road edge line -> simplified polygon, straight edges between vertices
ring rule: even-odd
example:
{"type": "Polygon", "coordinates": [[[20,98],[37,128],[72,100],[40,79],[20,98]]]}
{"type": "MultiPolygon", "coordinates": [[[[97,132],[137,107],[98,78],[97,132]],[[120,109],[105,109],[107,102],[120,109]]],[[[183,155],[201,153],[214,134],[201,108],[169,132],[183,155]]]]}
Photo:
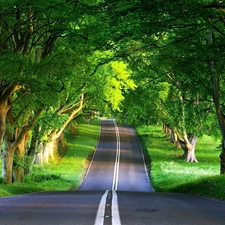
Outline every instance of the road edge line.
{"type": "Polygon", "coordinates": [[[82,180],[79,185],[78,184],[77,190],[81,187],[84,182],[84,181],[88,175],[89,172],[91,167],[96,154],[96,152],[98,148],[100,141],[100,140],[102,133],[102,126],[100,123],[100,132],[98,136],[98,140],[96,146],[94,150],[94,152],[92,156],[91,160],[85,174],[84,175],[82,180]]]}
{"type": "Polygon", "coordinates": [[[116,121],[114,121],[115,130],[116,134],[117,147],[116,152],[116,156],[114,168],[113,182],[112,186],[112,190],[117,190],[118,184],[119,173],[120,155],[120,135],[118,125],[117,126],[116,121]]]}

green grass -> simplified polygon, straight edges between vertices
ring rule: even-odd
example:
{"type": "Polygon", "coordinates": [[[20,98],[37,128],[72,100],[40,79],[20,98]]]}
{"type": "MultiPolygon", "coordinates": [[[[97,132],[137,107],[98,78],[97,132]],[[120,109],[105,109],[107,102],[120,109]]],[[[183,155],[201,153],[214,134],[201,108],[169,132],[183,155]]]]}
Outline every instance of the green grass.
{"type": "MultiPolygon", "coordinates": [[[[218,146],[220,145],[219,141],[215,141],[212,137],[204,136],[199,139],[196,148],[196,156],[200,163],[188,163],[182,158],[183,150],[176,150],[174,145],[169,142],[169,138],[164,135],[161,131],[161,127],[153,126],[146,126],[144,127],[136,127],[142,142],[143,148],[150,157],[149,166],[151,183],[155,190],[159,192],[182,192],[195,194],[225,200],[225,175],[219,175],[220,167],[219,155],[221,150],[218,146]]],[[[34,166],[33,172],[26,177],[26,183],[15,183],[12,185],[0,184],[0,197],[33,192],[59,190],[73,190],[78,187],[86,171],[88,160],[96,146],[99,133],[99,121],[88,124],[80,124],[74,136],[67,130],[66,137],[68,145],[65,152],[61,150],[61,159],[60,157],[46,165],[44,167],[34,166]]]]}
{"type": "Polygon", "coordinates": [[[34,192],[42,191],[67,190],[73,190],[77,188],[82,179],[85,174],[90,158],[96,146],[100,129],[99,128],[99,120],[95,120],[88,124],[83,123],[79,125],[76,131],[75,135],[68,131],[66,133],[65,137],[68,144],[65,150],[61,150],[61,157],[57,157],[55,160],[51,160],[49,164],[45,164],[43,168],[39,166],[34,166],[31,174],[26,177],[25,183],[15,183],[11,185],[0,184],[0,197],[13,195],[34,192]]]}
{"type": "Polygon", "coordinates": [[[213,138],[206,136],[199,138],[196,148],[196,156],[199,162],[200,163],[188,163],[182,158],[183,150],[177,150],[162,131],[161,127],[154,126],[136,127],[141,139],[143,147],[148,153],[150,157],[150,162],[149,167],[152,185],[156,192],[183,192],[196,194],[204,196],[217,198],[225,201],[225,175],[220,175],[220,161],[219,156],[221,149],[218,147],[220,142],[213,139],[213,138]]]}

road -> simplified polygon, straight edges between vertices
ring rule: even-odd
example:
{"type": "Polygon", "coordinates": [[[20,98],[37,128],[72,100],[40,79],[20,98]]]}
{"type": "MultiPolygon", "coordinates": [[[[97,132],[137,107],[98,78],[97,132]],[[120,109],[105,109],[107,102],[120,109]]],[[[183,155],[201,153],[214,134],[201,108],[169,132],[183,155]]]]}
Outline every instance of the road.
{"type": "Polygon", "coordinates": [[[150,185],[143,158],[141,147],[135,132],[130,126],[118,126],[114,120],[102,120],[101,133],[96,151],[84,180],[81,184],[77,191],[51,192],[36,193],[16,196],[12,197],[0,198],[0,225],[90,225],[149,225],[187,225],[191,224],[204,225],[219,225],[225,224],[225,202],[205,198],[187,194],[173,193],[155,193],[150,185]]]}
{"type": "Polygon", "coordinates": [[[107,120],[101,122],[101,133],[96,152],[87,175],[82,184],[79,188],[79,190],[112,190],[135,191],[145,191],[147,192],[152,191],[144,162],[141,146],[134,129],[128,126],[117,126],[114,120],[107,120]]]}

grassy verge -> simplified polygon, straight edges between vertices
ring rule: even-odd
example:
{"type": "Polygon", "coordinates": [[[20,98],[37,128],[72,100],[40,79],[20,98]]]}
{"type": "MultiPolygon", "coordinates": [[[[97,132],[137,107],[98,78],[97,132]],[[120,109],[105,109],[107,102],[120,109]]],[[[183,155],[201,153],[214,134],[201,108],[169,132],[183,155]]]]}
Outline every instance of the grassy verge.
{"type": "Polygon", "coordinates": [[[198,140],[196,148],[196,156],[199,162],[200,163],[187,163],[182,157],[183,151],[175,149],[175,146],[169,142],[169,138],[165,136],[165,134],[161,132],[161,127],[153,126],[146,127],[136,127],[141,139],[143,147],[148,153],[150,157],[150,161],[149,168],[151,176],[151,183],[155,190],[159,192],[182,192],[195,194],[225,200],[225,175],[219,175],[220,165],[219,155],[221,150],[219,147],[219,142],[208,136],[204,136],[198,140]]]}
{"type": "MultiPolygon", "coordinates": [[[[182,192],[195,194],[225,200],[225,175],[219,175],[220,164],[219,157],[220,151],[219,142],[207,136],[200,138],[197,144],[196,151],[196,156],[200,163],[186,163],[182,157],[183,150],[176,150],[173,144],[169,142],[168,138],[161,131],[161,127],[152,126],[144,127],[136,127],[141,139],[143,148],[150,156],[149,168],[151,176],[151,183],[155,190],[159,192],[182,192]]],[[[0,197],[26,193],[43,191],[64,190],[72,190],[77,188],[85,173],[89,158],[95,148],[99,133],[99,121],[88,124],[80,124],[76,131],[75,135],[69,132],[65,133],[68,144],[66,151],[61,152],[62,157],[53,160],[43,168],[38,166],[34,167],[33,172],[26,177],[26,182],[22,184],[16,183],[12,185],[0,184],[0,197]]]]}
{"type": "Polygon", "coordinates": [[[26,182],[22,184],[20,183],[15,183],[12,185],[0,184],[0,197],[13,195],[34,192],[42,191],[65,190],[72,190],[77,188],[83,177],[86,171],[86,167],[88,166],[88,160],[93,152],[96,146],[98,138],[99,132],[99,121],[95,120],[88,124],[79,124],[75,134],[70,133],[72,132],[67,131],[65,135],[68,144],[66,148],[61,153],[62,157],[58,157],[57,159],[53,160],[48,164],[44,165],[44,167],[36,166],[33,169],[32,173],[26,177],[26,182]]]}

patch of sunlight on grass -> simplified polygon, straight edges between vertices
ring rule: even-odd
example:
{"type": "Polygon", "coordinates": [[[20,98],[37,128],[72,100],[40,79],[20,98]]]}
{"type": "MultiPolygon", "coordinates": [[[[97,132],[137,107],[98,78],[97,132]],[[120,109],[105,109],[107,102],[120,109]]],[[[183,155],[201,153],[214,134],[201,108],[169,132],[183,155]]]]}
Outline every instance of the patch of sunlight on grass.
{"type": "Polygon", "coordinates": [[[220,141],[208,136],[204,135],[200,138],[198,140],[196,147],[196,156],[199,162],[199,163],[187,163],[182,156],[184,152],[180,149],[176,149],[167,136],[162,131],[162,127],[156,126],[141,126],[136,128],[142,144],[143,149],[147,152],[150,158],[150,162],[148,166],[149,167],[151,183],[156,191],[165,192],[187,192],[221,199],[225,199],[225,175],[220,175],[220,161],[219,156],[221,152],[220,141]]]}
{"type": "Polygon", "coordinates": [[[209,166],[207,169],[203,168],[199,168],[199,166],[195,164],[197,166],[193,166],[191,167],[187,165],[183,166],[182,165],[182,164],[172,161],[164,161],[160,162],[160,169],[162,172],[163,173],[170,173],[177,174],[185,176],[186,175],[190,175],[193,177],[199,177],[204,176],[215,175],[215,170],[213,167],[209,166]]]}

